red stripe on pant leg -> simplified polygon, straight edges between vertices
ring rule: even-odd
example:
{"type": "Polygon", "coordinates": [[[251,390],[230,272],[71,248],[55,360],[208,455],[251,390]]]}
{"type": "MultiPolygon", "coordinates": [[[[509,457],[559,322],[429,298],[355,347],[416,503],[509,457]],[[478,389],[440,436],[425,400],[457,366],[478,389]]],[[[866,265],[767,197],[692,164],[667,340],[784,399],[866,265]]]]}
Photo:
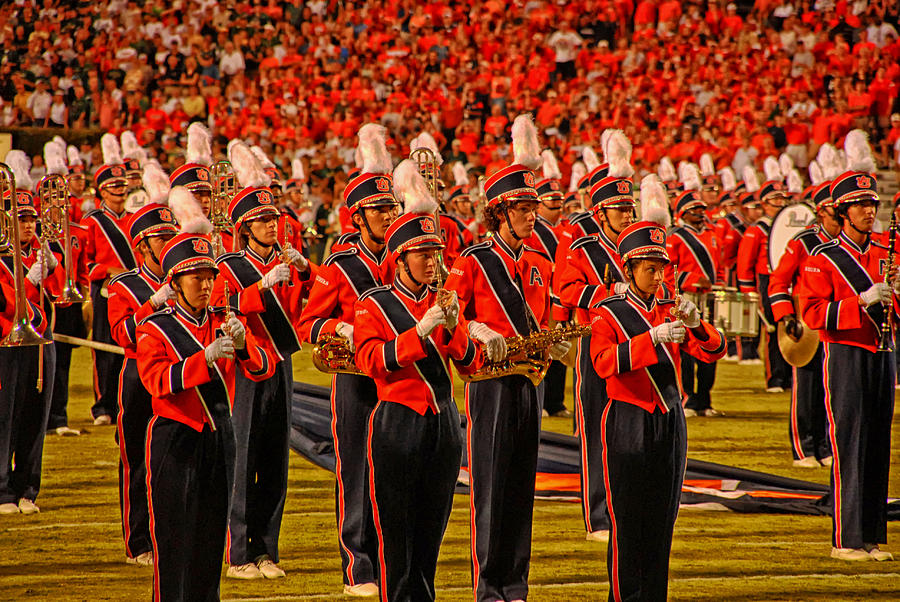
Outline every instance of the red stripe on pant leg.
{"type": "Polygon", "coordinates": [[[380,580],[380,597],[383,602],[388,602],[386,583],[386,576],[384,546],[383,534],[375,491],[375,475],[372,446],[373,432],[373,424],[375,415],[382,403],[380,399],[373,410],[370,414],[367,427],[367,461],[369,469],[369,496],[372,504],[374,524],[378,539],[379,566],[380,580]]]}
{"type": "Polygon", "coordinates": [[[99,400],[100,396],[99,373],[97,369],[97,362],[96,351],[91,349],[92,362],[93,382],[94,386],[95,400],[99,400]]]}
{"type": "Polygon", "coordinates": [[[825,408],[829,423],[829,439],[831,446],[833,459],[832,470],[834,489],[832,497],[834,505],[835,547],[843,547],[842,542],[840,461],[836,436],[836,422],[834,416],[829,381],[829,372],[830,344],[826,343],[824,347],[823,374],[823,380],[825,392],[825,408]]]}
{"type": "Polygon", "coordinates": [[[761,341],[763,348],[765,351],[765,359],[764,363],[765,369],[766,386],[768,387],[769,380],[771,377],[772,372],[771,367],[771,361],[769,343],[769,334],[767,329],[763,326],[764,334],[761,341]]]}
{"type": "Polygon", "coordinates": [[[345,489],[343,483],[341,475],[341,469],[342,465],[340,451],[339,439],[337,434],[336,389],[336,384],[337,376],[335,375],[332,382],[331,402],[332,420],[331,424],[336,463],[335,472],[337,485],[338,505],[338,536],[340,545],[347,555],[349,559],[345,577],[350,586],[356,585],[352,570],[354,562],[354,556],[344,542],[343,537],[343,526],[345,517],[344,498],[345,489]]]}
{"type": "Polygon", "coordinates": [[[791,441],[794,452],[798,459],[803,459],[806,457],[803,451],[798,426],[798,403],[799,401],[798,368],[794,366],[792,370],[793,377],[792,392],[790,412],[791,436],[791,441]]]}
{"type": "Polygon", "coordinates": [[[614,402],[609,399],[602,415],[601,424],[602,450],[604,481],[604,485],[606,490],[607,504],[611,525],[610,539],[609,540],[612,550],[612,564],[610,588],[616,602],[621,602],[621,595],[619,589],[618,564],[617,527],[613,502],[613,496],[611,492],[608,465],[608,454],[607,427],[608,415],[614,402]]]}
{"type": "Polygon", "coordinates": [[[588,445],[585,430],[585,413],[580,388],[583,376],[581,372],[581,354],[584,353],[583,342],[579,338],[575,370],[576,377],[574,385],[576,420],[581,451],[581,481],[584,518],[586,528],[589,533],[594,530],[590,520],[590,482],[588,466],[588,445]]]}
{"type": "Polygon", "coordinates": [[[154,563],[153,592],[155,601],[159,601],[161,597],[159,586],[159,553],[157,541],[155,535],[155,520],[152,493],[151,453],[152,430],[157,420],[157,416],[155,414],[151,419],[147,427],[145,447],[146,481],[148,503],[149,527],[154,557],[154,563]]]}
{"type": "Polygon", "coordinates": [[[131,532],[130,529],[130,514],[131,510],[130,497],[130,465],[128,461],[126,447],[126,442],[122,418],[124,414],[124,407],[122,394],[125,368],[127,360],[123,364],[119,374],[117,398],[119,411],[116,427],[118,434],[119,442],[120,460],[123,466],[122,481],[122,515],[123,531],[126,551],[126,555],[130,558],[134,556],[129,544],[131,532]]]}
{"type": "Polygon", "coordinates": [[[472,419],[470,409],[469,386],[467,383],[465,390],[466,432],[467,457],[469,473],[470,503],[470,539],[473,574],[473,592],[474,598],[477,602],[477,593],[479,582],[480,566],[476,551],[476,544],[477,538],[476,529],[475,488],[473,472],[472,447],[472,419]]]}

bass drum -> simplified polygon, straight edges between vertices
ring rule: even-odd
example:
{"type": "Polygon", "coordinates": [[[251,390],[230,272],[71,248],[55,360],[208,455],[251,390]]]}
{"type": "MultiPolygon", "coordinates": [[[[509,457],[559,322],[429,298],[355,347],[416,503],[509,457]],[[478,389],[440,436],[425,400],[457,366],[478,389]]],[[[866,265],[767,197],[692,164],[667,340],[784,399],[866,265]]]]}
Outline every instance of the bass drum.
{"type": "Polygon", "coordinates": [[[768,243],[768,255],[770,272],[776,269],[780,260],[786,249],[788,243],[793,237],[815,221],[815,212],[806,204],[800,203],[783,207],[773,220],[768,243]]]}

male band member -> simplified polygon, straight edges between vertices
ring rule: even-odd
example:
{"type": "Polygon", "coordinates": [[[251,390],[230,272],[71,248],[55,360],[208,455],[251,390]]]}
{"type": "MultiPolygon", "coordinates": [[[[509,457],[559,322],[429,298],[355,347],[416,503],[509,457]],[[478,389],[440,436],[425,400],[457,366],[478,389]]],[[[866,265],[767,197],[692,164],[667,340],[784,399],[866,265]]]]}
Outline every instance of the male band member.
{"type": "Polygon", "coordinates": [[[230,416],[237,362],[245,376],[262,380],[271,377],[275,364],[238,317],[223,309],[208,306],[217,270],[209,240],[199,235],[180,234],[165,245],[160,260],[167,282],[177,295],[174,304],[149,316],[137,326],[138,372],[152,398],[153,416],[146,431],[147,485],[154,561],[153,600],[217,600],[232,481],[231,472],[235,445],[230,416]]]}
{"type": "Polygon", "coordinates": [[[601,303],[592,322],[591,357],[598,374],[605,379],[609,400],[601,419],[605,484],[612,528],[608,546],[607,564],[610,586],[609,600],[666,600],[668,562],[685,469],[687,440],[677,357],[684,348],[707,363],[724,356],[726,342],[712,326],[700,320],[698,309],[685,298],[677,309],[673,300],[657,299],[657,290],[664,278],[664,269],[668,261],[663,228],[654,222],[637,222],[625,230],[619,238],[618,248],[630,286],[624,294],[611,296],[601,303]],[[679,315],[673,322],[672,309],[679,315]]]}
{"type": "MultiPolygon", "coordinates": [[[[792,294],[799,296],[799,282],[803,267],[814,249],[820,245],[835,238],[840,232],[840,225],[836,220],[829,187],[831,182],[819,179],[818,185],[814,187],[812,198],[816,211],[817,223],[811,225],[797,234],[789,241],[776,269],[771,274],[769,289],[775,321],[784,322],[789,336],[799,338],[803,326],[797,318],[792,294]]],[[[827,437],[822,366],[822,347],[820,343],[813,358],[804,366],[793,368],[793,383],[789,425],[789,431],[794,467],[809,467],[830,466],[832,461],[830,443],[827,437]]],[[[814,160],[810,168],[811,173],[819,167],[814,160]]]]}
{"type": "Polygon", "coordinates": [[[700,156],[699,166],[702,182],[699,192],[699,198],[707,205],[706,214],[709,224],[714,224],[726,215],[727,211],[721,207],[719,203],[720,195],[720,178],[716,171],[712,157],[707,153],[705,153],[700,156]]]}
{"type": "Polygon", "coordinates": [[[93,199],[93,191],[88,189],[86,171],[77,147],[70,145],[65,149],[68,173],[67,182],[70,201],[69,214],[70,222],[77,224],[81,222],[84,214],[94,208],[93,199]]]}
{"type": "MultiPolygon", "coordinates": [[[[713,230],[707,227],[707,204],[700,198],[699,191],[701,185],[699,172],[695,166],[688,164],[684,170],[685,178],[683,182],[686,190],[677,197],[675,215],[682,222],[669,233],[666,243],[670,269],[677,266],[678,274],[672,273],[679,291],[694,293],[708,293],[714,284],[722,283],[724,275],[720,262],[718,242],[713,230]]],[[[682,349],[680,360],[681,367],[682,387],[687,398],[684,404],[685,417],[700,416],[716,416],[720,413],[712,407],[710,393],[715,381],[716,364],[699,361],[682,349]]]]}
{"type": "Polygon", "coordinates": [[[440,544],[449,519],[463,444],[448,362],[451,358],[461,371],[470,373],[477,365],[476,347],[468,337],[465,323],[459,322],[459,305],[453,293],[430,286],[438,272],[437,254],[444,246],[433,217],[438,208],[412,160],[405,160],[394,171],[395,193],[405,200],[407,213],[392,223],[387,232],[387,246],[397,267],[394,284],[368,290],[356,304],[356,338],[358,366],[375,380],[379,400],[368,421],[367,454],[371,498],[378,537],[381,596],[382,601],[435,600],[434,580],[440,544]]]}
{"type": "MultiPolygon", "coordinates": [[[[142,257],[141,267],[118,275],[110,281],[108,307],[112,338],[125,350],[125,357],[119,379],[117,429],[120,456],[119,469],[119,492],[123,534],[125,542],[126,563],[149,567],[153,562],[146,491],[146,470],[144,452],[146,429],[153,414],[150,395],[141,380],[137,367],[137,324],[173,299],[175,294],[166,280],[160,261],[161,252],[166,243],[179,232],[171,209],[161,203],[153,202],[136,211],[131,221],[129,231],[135,252],[142,257]]],[[[164,189],[162,199],[155,195],[150,198],[154,201],[167,201],[164,189]]]]}
{"type": "Polygon", "coordinates": [[[791,372],[778,347],[776,335],[768,332],[768,326],[775,323],[768,291],[769,276],[768,241],[772,220],[785,204],[788,198],[781,180],[779,167],[777,161],[773,156],[766,159],[768,180],[758,190],[757,195],[763,210],[763,216],[747,229],[738,248],[737,271],[738,286],[742,292],[758,292],[765,320],[764,324],[766,347],[765,361],[766,391],[772,393],[782,392],[791,387],[791,372]]]}
{"type": "MultiPolygon", "coordinates": [[[[467,456],[469,464],[471,495],[471,530],[475,600],[524,600],[527,596],[536,467],[541,417],[542,389],[523,376],[514,374],[468,383],[466,390],[467,426],[467,456]]],[[[490,240],[467,249],[454,264],[445,287],[457,292],[470,336],[487,346],[488,360],[497,361],[506,358],[505,337],[526,336],[548,327],[551,307],[550,286],[552,264],[548,258],[523,244],[533,231],[538,200],[532,171],[541,165],[537,135],[529,115],[519,115],[512,126],[515,163],[495,173],[485,183],[486,196],[485,223],[494,235],[490,240]]],[[[564,342],[549,349],[552,359],[560,359],[571,346],[564,342]]]]}
{"type": "MultiPolygon", "coordinates": [[[[112,134],[105,134],[101,139],[105,162],[93,176],[100,202],[99,207],[86,215],[82,223],[88,231],[85,253],[89,275],[93,314],[92,338],[96,341],[113,344],[107,310],[107,286],[109,278],[137,267],[127,233],[130,216],[125,209],[127,183],[117,141],[112,134]]],[[[95,403],[91,410],[95,425],[110,424],[116,415],[118,380],[123,360],[122,356],[110,352],[92,350],[94,362],[95,403]]]]}
{"type": "MultiPolygon", "coordinates": [[[[590,322],[589,310],[607,296],[615,283],[624,283],[624,275],[615,240],[634,221],[633,168],[630,164],[630,143],[620,131],[614,131],[609,138],[607,155],[609,159],[608,176],[595,183],[591,189],[591,201],[601,228],[597,233],[579,238],[571,244],[565,267],[558,279],[561,303],[573,311],[577,322],[584,325],[590,322]]],[[[577,376],[574,390],[577,428],[581,450],[580,454],[583,516],[588,540],[603,542],[608,541],[610,525],[603,484],[601,432],[597,429],[606,403],[605,385],[593,368],[590,358],[590,337],[583,337],[578,343],[577,376]]]]}
{"type": "Polygon", "coordinates": [[[220,271],[213,294],[214,303],[229,303],[246,315],[249,330],[277,359],[273,377],[261,382],[237,373],[235,380],[236,402],[232,419],[236,441],[234,487],[229,520],[226,559],[229,565],[226,576],[239,579],[276,578],[285,576],[279,562],[278,542],[287,489],[291,393],[293,380],[291,357],[302,346],[294,328],[311,275],[310,265],[297,249],[284,249],[277,242],[277,225],[280,213],[268,185],[269,178],[252,152],[241,141],[232,141],[228,147],[229,159],[243,188],[232,200],[228,209],[240,251],[219,256],[217,264],[220,271]],[[228,283],[230,300],[224,299],[224,285],[228,283]]]}
{"type": "MultiPolygon", "coordinates": [[[[365,158],[362,173],[352,180],[344,190],[344,201],[359,232],[359,238],[343,251],[333,253],[319,268],[298,328],[302,339],[313,344],[326,334],[345,338],[354,350],[354,303],[368,290],[393,281],[392,269],[385,250],[386,230],[397,217],[398,204],[393,195],[391,161],[385,145],[385,127],[367,123],[359,132],[359,146],[365,158]]],[[[378,400],[375,383],[370,377],[340,373],[333,377],[331,405],[336,467],[336,514],[345,594],[363,596],[377,595],[377,541],[369,493],[365,445],[368,419],[378,400]]]]}
{"type": "MultiPolygon", "coordinates": [[[[0,347],[0,461],[0,514],[32,514],[40,511],[35,502],[40,489],[43,445],[52,394],[55,357],[55,349],[52,344],[0,347]],[[43,376],[38,370],[43,360],[43,376]]],[[[62,282],[58,258],[45,245],[41,245],[36,235],[38,213],[31,193],[32,183],[28,173],[29,160],[22,151],[12,150],[7,154],[6,162],[14,173],[18,189],[15,201],[10,204],[17,213],[24,291],[17,290],[15,274],[16,259],[10,255],[0,256],[0,283],[3,293],[3,314],[1,339],[9,335],[16,314],[17,294],[24,295],[27,313],[24,317],[36,332],[51,341],[52,333],[42,305],[42,290],[52,298],[61,292],[62,282]]],[[[8,189],[3,203],[10,202],[8,189]]]]}

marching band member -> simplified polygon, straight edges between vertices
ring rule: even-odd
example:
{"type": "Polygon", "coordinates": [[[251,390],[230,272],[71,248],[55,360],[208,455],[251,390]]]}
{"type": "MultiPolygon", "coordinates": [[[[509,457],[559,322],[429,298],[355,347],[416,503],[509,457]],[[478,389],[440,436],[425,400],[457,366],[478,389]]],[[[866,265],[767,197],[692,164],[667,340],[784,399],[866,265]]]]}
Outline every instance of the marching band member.
{"type": "MultiPolygon", "coordinates": [[[[344,199],[360,237],[344,250],[332,253],[319,268],[298,328],[302,339],[312,344],[328,334],[343,337],[354,351],[354,303],[366,291],[393,281],[393,271],[385,249],[386,231],[397,216],[399,206],[392,193],[392,163],[385,144],[385,127],[367,123],[359,131],[359,146],[363,161],[361,173],[350,182],[344,191],[344,199]]],[[[377,596],[377,541],[369,492],[365,445],[368,419],[378,400],[376,385],[370,377],[340,373],[334,376],[332,384],[332,430],[336,460],[336,505],[339,541],[345,594],[360,596],[377,596]]]]}
{"type": "Polygon", "coordinates": [[[127,187],[127,205],[135,210],[145,204],[147,200],[147,195],[143,188],[143,182],[142,178],[143,166],[147,160],[147,153],[139,144],[133,132],[126,130],[120,134],[120,146],[125,167],[127,187]]]}
{"type": "Polygon", "coordinates": [[[453,397],[453,387],[448,364],[449,358],[464,373],[476,367],[479,353],[467,335],[466,324],[459,319],[459,305],[453,293],[432,287],[439,266],[436,254],[445,246],[433,219],[438,206],[412,160],[405,160],[394,170],[395,195],[404,201],[406,213],[391,224],[386,235],[387,247],[397,266],[394,284],[367,290],[356,303],[354,336],[359,368],[374,379],[379,400],[368,421],[367,454],[371,498],[379,545],[380,592],[382,601],[435,600],[434,579],[441,541],[449,519],[462,450],[459,415],[453,397]]]}
{"type": "Polygon", "coordinates": [[[724,217],[726,213],[719,205],[719,198],[720,180],[718,175],[712,157],[707,153],[703,153],[700,158],[699,163],[700,174],[702,179],[702,184],[699,190],[699,197],[706,205],[706,216],[710,224],[714,224],[720,219],[724,217]]]}
{"type": "MultiPolygon", "coordinates": [[[[52,394],[55,365],[55,347],[51,344],[8,347],[0,347],[0,467],[0,514],[32,514],[40,511],[35,502],[40,489],[43,445],[52,394]],[[43,377],[38,367],[43,361],[43,377]]],[[[14,174],[17,186],[16,199],[10,204],[17,213],[23,275],[24,295],[28,321],[37,333],[52,340],[52,331],[43,308],[42,290],[52,298],[61,293],[63,269],[58,269],[59,260],[36,235],[38,213],[31,190],[33,186],[29,173],[30,161],[23,151],[11,150],[6,157],[6,162],[14,174]]],[[[2,338],[9,334],[16,311],[16,292],[15,265],[18,260],[9,254],[0,257],[0,277],[5,305],[2,338]]]]}
{"type": "Polygon", "coordinates": [[[601,420],[605,485],[612,527],[607,556],[611,600],[666,600],[668,563],[685,470],[687,440],[678,362],[674,361],[683,348],[706,363],[723,357],[726,343],[718,331],[700,319],[698,308],[685,298],[677,308],[672,300],[657,299],[657,290],[664,278],[664,268],[668,262],[664,228],[653,222],[637,222],[625,230],[619,238],[618,249],[630,287],[625,293],[609,297],[599,305],[592,322],[591,358],[598,375],[605,380],[609,399],[601,420]],[[678,313],[674,322],[671,314],[673,309],[678,313]]]}
{"type": "MultiPolygon", "coordinates": [[[[675,215],[681,224],[672,229],[667,238],[666,245],[670,262],[667,267],[679,291],[694,293],[708,293],[714,284],[722,283],[724,275],[720,262],[720,255],[717,238],[713,230],[707,226],[708,207],[701,197],[701,184],[699,170],[692,164],[687,164],[683,170],[685,176],[682,180],[685,190],[676,199],[675,215]]],[[[684,406],[685,417],[699,416],[716,416],[720,413],[712,407],[710,393],[715,381],[716,364],[700,361],[682,349],[680,363],[683,390],[687,396],[684,406]]]]}
{"type": "MultiPolygon", "coordinates": [[[[597,215],[599,207],[586,208],[582,211],[569,215],[565,227],[560,231],[556,254],[554,258],[555,272],[555,277],[559,277],[565,270],[570,253],[569,248],[574,241],[586,236],[596,234],[601,230],[600,219],[597,215]]],[[[601,166],[595,152],[589,147],[584,147],[583,152],[585,164],[575,164],[585,170],[575,185],[576,195],[581,197],[585,206],[590,204],[591,174],[600,174],[601,166]]],[[[576,171],[573,167],[573,181],[576,171]]],[[[561,290],[561,284],[555,288],[561,290]]]]}
{"type": "Polygon", "coordinates": [[[778,347],[776,336],[769,332],[769,327],[775,323],[768,291],[769,275],[768,241],[772,220],[785,204],[787,200],[778,163],[774,157],[768,157],[764,165],[767,179],[755,194],[762,206],[763,216],[747,229],[739,245],[736,274],[741,292],[758,292],[764,317],[766,349],[765,359],[766,391],[772,393],[782,392],[791,387],[791,372],[778,347]]]}
{"type": "Polygon", "coordinates": [[[895,263],[890,265],[888,249],[870,240],[878,204],[875,178],[871,175],[875,170],[864,134],[859,129],[848,133],[846,144],[849,169],[830,184],[830,192],[841,231],[837,238],[816,248],[803,267],[801,303],[801,314],[808,327],[819,330],[824,347],[825,400],[832,454],[832,557],[849,561],[892,560],[892,554],[879,549],[878,544],[886,542],[886,505],[890,456],[890,436],[896,377],[895,353],[888,344],[883,351],[879,341],[889,337],[890,325],[884,330],[886,320],[895,320],[896,312],[897,269],[895,263]]]}
{"type": "Polygon", "coordinates": [[[743,192],[739,190],[735,174],[730,167],[726,167],[720,173],[722,185],[717,200],[717,204],[724,213],[722,217],[716,220],[713,227],[716,234],[720,251],[720,261],[726,273],[726,282],[731,283],[734,279],[732,274],[736,266],[737,256],[737,248],[750,220],[740,202],[743,192]]]}
{"type": "MultiPolygon", "coordinates": [[[[213,183],[210,171],[213,160],[209,131],[201,124],[193,121],[187,128],[187,140],[185,152],[185,163],[173,171],[170,175],[170,183],[173,188],[178,186],[187,188],[201,205],[202,210],[207,217],[211,219],[211,198],[213,190],[213,183]]],[[[224,249],[231,250],[232,246],[228,244],[224,249]]],[[[230,244],[230,233],[222,233],[228,234],[230,244]]]]}
{"type": "Polygon", "coordinates": [[[479,225],[475,216],[469,184],[469,177],[465,167],[461,162],[457,161],[452,165],[452,173],[454,177],[455,186],[448,191],[446,203],[449,215],[458,221],[463,228],[461,232],[463,239],[463,249],[475,243],[475,238],[479,231],[479,225]]]}
{"type": "MultiPolygon", "coordinates": [[[[571,244],[565,267],[560,277],[560,299],[563,306],[573,311],[578,324],[587,324],[590,320],[589,310],[608,295],[614,283],[624,283],[624,275],[616,244],[618,237],[634,221],[633,168],[630,163],[631,144],[621,131],[617,130],[609,136],[607,145],[608,175],[594,184],[591,189],[591,202],[600,225],[598,233],[579,238],[571,244]]],[[[588,540],[604,542],[608,541],[610,524],[606,505],[601,461],[602,445],[597,429],[606,403],[605,385],[593,369],[590,358],[590,337],[583,337],[579,342],[574,391],[577,429],[579,434],[583,514],[588,540]]]]}
{"type": "MultiPolygon", "coordinates": [[[[105,164],[100,167],[94,175],[94,180],[100,202],[99,207],[85,215],[81,224],[88,230],[85,252],[89,273],[90,291],[93,308],[92,340],[115,345],[111,333],[107,307],[107,285],[110,278],[125,271],[135,269],[137,265],[127,233],[130,216],[125,209],[127,181],[118,143],[114,135],[106,133],[101,139],[105,164]]],[[[122,356],[104,351],[92,350],[94,364],[95,402],[91,410],[95,425],[110,425],[116,414],[118,381],[123,360],[122,356]]]]}
{"type": "Polygon", "coordinates": [[[243,321],[224,308],[208,306],[217,270],[210,242],[202,236],[184,233],[175,237],[161,250],[161,266],[167,283],[176,294],[176,302],[144,319],[137,327],[138,373],[151,396],[153,412],[146,434],[147,487],[154,561],[153,600],[218,600],[221,569],[232,482],[232,467],[235,443],[230,418],[237,368],[248,378],[264,380],[272,376],[275,362],[247,329],[243,321]]]}
{"type": "Polygon", "coordinates": [[[278,541],[287,489],[291,393],[293,380],[291,356],[302,347],[295,327],[310,280],[311,266],[296,248],[281,247],[277,239],[277,227],[280,213],[269,185],[270,179],[255,155],[242,141],[232,141],[228,147],[228,156],[242,189],[231,201],[228,209],[239,251],[222,255],[216,261],[220,271],[213,292],[213,302],[234,305],[246,316],[249,330],[277,359],[273,377],[262,382],[237,373],[235,381],[235,403],[232,421],[236,438],[235,479],[230,512],[226,558],[229,566],[226,576],[239,579],[278,578],[286,574],[277,564],[279,560],[278,541]],[[230,300],[223,297],[226,283],[230,288],[230,300]]]}
{"type": "MultiPolygon", "coordinates": [[[[519,374],[468,383],[466,389],[467,441],[471,494],[471,531],[475,600],[524,600],[527,596],[536,467],[541,416],[542,388],[519,374]]],[[[537,134],[529,115],[518,115],[512,128],[515,163],[493,174],[485,183],[487,206],[484,213],[487,229],[495,234],[487,241],[465,250],[452,268],[445,288],[456,291],[471,337],[486,345],[488,360],[497,361],[506,358],[506,337],[526,336],[548,327],[551,307],[550,286],[552,263],[540,253],[523,244],[533,231],[538,200],[532,171],[541,165],[537,134]]],[[[566,341],[550,349],[552,359],[560,359],[571,347],[566,341]]]]}
{"type": "Polygon", "coordinates": [[[81,222],[84,215],[95,207],[87,186],[86,170],[77,147],[70,145],[65,148],[68,173],[67,181],[71,202],[69,210],[70,214],[70,222],[77,224],[81,222]]]}
{"type": "MultiPolygon", "coordinates": [[[[836,219],[829,188],[831,181],[824,179],[823,170],[814,159],[809,167],[813,187],[812,198],[816,213],[816,222],[792,237],[770,279],[769,290],[774,318],[778,322],[784,322],[789,336],[799,338],[803,326],[798,319],[792,294],[799,296],[799,282],[803,267],[815,248],[835,238],[842,229],[836,219]]],[[[832,461],[830,445],[825,428],[826,423],[822,366],[822,346],[821,341],[812,359],[804,366],[793,368],[792,404],[790,409],[789,432],[794,466],[807,467],[830,466],[832,461]]]]}

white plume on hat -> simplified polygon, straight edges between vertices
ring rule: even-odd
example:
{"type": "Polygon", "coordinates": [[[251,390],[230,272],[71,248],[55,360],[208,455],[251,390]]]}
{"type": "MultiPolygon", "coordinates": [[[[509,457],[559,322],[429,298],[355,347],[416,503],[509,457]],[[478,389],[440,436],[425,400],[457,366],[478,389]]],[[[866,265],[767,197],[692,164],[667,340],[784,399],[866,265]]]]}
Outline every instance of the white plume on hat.
{"type": "Polygon", "coordinates": [[[718,173],[722,182],[722,188],[726,191],[734,191],[737,187],[737,181],[735,173],[731,167],[726,166],[718,173]]]}
{"type": "Polygon", "coordinates": [[[431,193],[415,162],[409,159],[405,159],[399,163],[393,173],[393,180],[394,196],[404,205],[404,213],[433,213],[438,210],[438,206],[431,193]]]}
{"type": "Polygon", "coordinates": [[[778,159],[773,156],[769,156],[764,160],[763,169],[767,181],[782,181],[786,174],[782,174],[778,159]]]}
{"type": "Polygon", "coordinates": [[[12,172],[15,178],[16,189],[25,190],[31,192],[34,186],[34,183],[30,175],[31,161],[27,154],[23,151],[14,149],[8,152],[5,159],[5,162],[12,172]]]}
{"type": "Polygon", "coordinates": [[[452,170],[455,186],[468,186],[469,180],[467,170],[460,160],[453,163],[452,170]]]}
{"type": "Polygon", "coordinates": [[[117,138],[114,134],[108,133],[101,136],[101,147],[104,164],[109,165],[121,164],[124,163],[121,152],[121,148],[117,138]]]}
{"type": "Polygon", "coordinates": [[[756,170],[752,165],[746,165],[743,169],[742,175],[745,186],[747,192],[754,193],[760,189],[760,184],[756,170]]]}
{"type": "Polygon", "coordinates": [[[536,170],[542,166],[541,150],[538,141],[538,134],[533,122],[531,114],[520,114],[515,119],[512,126],[512,140],[513,146],[514,162],[524,166],[531,170],[536,170]]]}
{"type": "Polygon", "coordinates": [[[389,174],[393,172],[393,164],[386,146],[386,139],[387,131],[385,127],[374,123],[370,123],[362,126],[359,131],[359,150],[362,161],[361,169],[364,173],[389,174]]]}
{"type": "Polygon", "coordinates": [[[714,161],[709,153],[705,153],[701,155],[699,162],[700,171],[701,175],[705,177],[710,176],[716,176],[716,171],[714,161]]]}
{"type": "Polygon", "coordinates": [[[692,163],[687,163],[683,168],[681,175],[681,181],[685,191],[692,190],[700,191],[701,187],[701,176],[698,167],[692,163]]]}
{"type": "Polygon", "coordinates": [[[244,188],[253,187],[266,187],[271,183],[271,179],[256,156],[248,146],[242,141],[236,139],[229,142],[227,149],[227,156],[232,165],[234,171],[239,185],[244,188]]]}
{"type": "Polygon", "coordinates": [[[605,128],[601,133],[600,138],[600,142],[601,152],[603,153],[605,162],[608,162],[607,145],[609,138],[614,130],[613,128],[605,128]]]}
{"type": "Polygon", "coordinates": [[[127,130],[121,133],[121,146],[123,158],[130,159],[138,159],[142,166],[147,159],[147,153],[139,144],[133,132],[127,130]]]}
{"type": "Polygon", "coordinates": [[[298,158],[292,159],[291,166],[292,170],[291,179],[295,180],[304,181],[306,180],[305,170],[304,169],[302,159],[298,158]]]}
{"type": "Polygon", "coordinates": [[[818,162],[815,160],[810,161],[808,168],[810,177],[811,184],[814,186],[817,186],[822,183],[825,179],[822,169],[818,162]]]}
{"type": "Polygon", "coordinates": [[[786,153],[782,153],[778,158],[781,173],[783,174],[785,178],[788,178],[791,172],[794,168],[794,162],[790,155],[786,153]]]}
{"type": "Polygon", "coordinates": [[[578,190],[578,183],[587,173],[587,169],[584,163],[579,161],[574,163],[570,177],[569,192],[574,192],[578,190]]]}
{"type": "Polygon", "coordinates": [[[606,144],[605,156],[609,166],[608,177],[625,178],[631,177],[634,173],[634,170],[631,164],[632,144],[622,130],[613,130],[608,137],[606,144]]]}
{"type": "Polygon", "coordinates": [[[592,147],[588,146],[583,147],[582,158],[586,169],[586,173],[590,173],[600,166],[600,161],[592,147]]]}
{"type": "Polygon", "coordinates": [[[354,159],[355,167],[362,170],[363,163],[363,159],[360,147],[358,144],[354,152],[354,159]]]}
{"type": "Polygon", "coordinates": [[[543,160],[543,178],[548,179],[561,179],[562,175],[553,151],[549,149],[546,149],[541,152],[541,156],[543,160]]]}
{"type": "Polygon", "coordinates": [[[675,168],[671,160],[668,156],[663,156],[660,161],[658,168],[658,177],[664,182],[677,180],[677,176],[675,168]]]}
{"type": "Polygon", "coordinates": [[[657,174],[649,174],[642,179],[640,187],[641,211],[641,219],[647,221],[653,222],[667,228],[671,225],[671,217],[668,202],[668,195],[665,186],[657,174]]]}
{"type": "Polygon", "coordinates": [[[59,135],[54,135],[51,141],[62,148],[64,153],[67,147],[67,143],[63,137],[59,135]]]}
{"type": "Polygon", "coordinates": [[[142,178],[143,187],[146,192],[151,203],[166,204],[170,189],[170,185],[169,178],[156,162],[150,162],[143,167],[142,178]]]}
{"type": "Polygon", "coordinates": [[[424,148],[429,150],[435,155],[435,162],[437,166],[443,165],[443,160],[436,142],[432,135],[427,132],[422,132],[410,142],[410,153],[420,148],[424,148]]]}
{"type": "Polygon", "coordinates": [[[874,173],[877,169],[868,140],[867,134],[862,129],[854,129],[847,134],[845,140],[844,148],[846,155],[846,166],[848,170],[853,171],[870,173],[874,173]]]}
{"type": "Polygon", "coordinates": [[[825,180],[832,180],[844,172],[844,166],[839,159],[836,148],[829,143],[825,143],[820,148],[817,154],[816,160],[820,166],[825,180]]]}
{"type": "Polygon", "coordinates": [[[83,165],[83,160],[82,162],[81,156],[76,146],[72,145],[69,145],[66,150],[67,158],[69,166],[83,165]]]}
{"type": "Polygon", "coordinates": [[[44,145],[44,158],[47,174],[68,175],[68,169],[66,164],[65,149],[65,143],[61,148],[53,139],[44,145]]]}
{"type": "Polygon", "coordinates": [[[188,188],[181,186],[174,186],[169,193],[169,204],[182,233],[206,234],[213,231],[213,226],[204,214],[200,203],[188,188]]]}
{"type": "Polygon", "coordinates": [[[803,181],[797,169],[793,168],[788,173],[786,179],[788,193],[798,194],[803,191],[803,181]]]}
{"type": "Polygon", "coordinates": [[[257,145],[252,145],[250,149],[264,169],[277,168],[273,162],[269,158],[265,152],[261,147],[257,145]]]}
{"type": "Polygon", "coordinates": [[[205,126],[198,122],[192,122],[187,129],[187,140],[185,157],[186,162],[209,166],[213,163],[213,159],[211,145],[211,135],[209,131],[205,126]]]}

